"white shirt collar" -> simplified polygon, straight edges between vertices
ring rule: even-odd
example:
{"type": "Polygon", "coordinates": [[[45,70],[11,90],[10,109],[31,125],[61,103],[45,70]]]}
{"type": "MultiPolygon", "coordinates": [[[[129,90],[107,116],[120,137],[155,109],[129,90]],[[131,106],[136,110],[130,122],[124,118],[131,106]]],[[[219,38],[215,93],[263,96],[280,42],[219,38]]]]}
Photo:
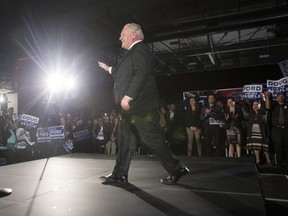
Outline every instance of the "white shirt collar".
{"type": "Polygon", "coordinates": [[[143,40],[138,40],[133,43],[131,45],[128,50],[129,50],[136,44],[142,41],[143,40]]]}

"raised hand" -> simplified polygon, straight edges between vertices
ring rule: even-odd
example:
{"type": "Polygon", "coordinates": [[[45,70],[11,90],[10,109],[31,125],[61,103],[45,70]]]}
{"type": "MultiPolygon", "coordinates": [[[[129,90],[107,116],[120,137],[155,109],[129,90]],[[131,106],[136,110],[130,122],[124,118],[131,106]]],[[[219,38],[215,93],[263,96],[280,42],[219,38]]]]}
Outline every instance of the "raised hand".
{"type": "Polygon", "coordinates": [[[100,67],[106,71],[109,72],[109,68],[111,67],[106,64],[102,62],[98,62],[99,67],[100,67]]]}

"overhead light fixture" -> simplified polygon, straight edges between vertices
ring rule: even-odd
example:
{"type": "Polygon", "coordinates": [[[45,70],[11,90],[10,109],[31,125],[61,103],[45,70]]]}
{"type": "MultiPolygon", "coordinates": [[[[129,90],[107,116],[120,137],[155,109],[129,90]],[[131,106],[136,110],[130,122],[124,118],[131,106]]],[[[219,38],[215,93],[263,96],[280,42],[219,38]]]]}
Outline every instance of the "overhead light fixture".
{"type": "Polygon", "coordinates": [[[197,65],[197,62],[191,62],[187,64],[190,66],[197,65]]]}
{"type": "Polygon", "coordinates": [[[211,53],[208,53],[209,58],[212,64],[215,65],[215,61],[211,53]]]}
{"type": "Polygon", "coordinates": [[[258,58],[269,58],[271,56],[268,54],[263,54],[258,56],[260,57],[258,58]]]}

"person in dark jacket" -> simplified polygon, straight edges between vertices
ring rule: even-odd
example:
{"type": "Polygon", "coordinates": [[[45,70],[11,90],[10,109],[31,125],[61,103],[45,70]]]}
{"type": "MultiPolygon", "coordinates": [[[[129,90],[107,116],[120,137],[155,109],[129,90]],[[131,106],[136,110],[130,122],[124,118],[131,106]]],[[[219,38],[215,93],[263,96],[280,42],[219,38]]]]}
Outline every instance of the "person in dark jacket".
{"type": "Polygon", "coordinates": [[[270,97],[271,93],[267,91],[265,92],[264,93],[266,98],[266,102],[265,102],[267,110],[271,111],[272,117],[272,127],[271,136],[276,156],[276,165],[280,167],[287,167],[288,159],[288,103],[286,100],[286,94],[285,92],[281,92],[277,94],[276,101],[271,101],[270,97]]]}
{"type": "Polygon", "coordinates": [[[116,164],[111,175],[99,177],[105,184],[128,183],[128,172],[132,156],[135,149],[137,138],[153,150],[159,157],[163,166],[170,175],[166,178],[160,180],[164,184],[174,184],[184,175],[189,172],[188,168],[181,163],[168,148],[164,135],[161,131],[159,120],[160,99],[159,98],[155,80],[155,72],[154,59],[150,49],[147,45],[143,43],[144,35],[140,26],[134,23],[128,23],[123,28],[120,37],[122,44],[122,48],[126,49],[127,53],[123,56],[116,67],[110,67],[102,62],[98,62],[99,66],[106,71],[112,74],[114,81],[114,94],[115,102],[121,112],[121,118],[118,133],[118,141],[119,143],[117,155],[116,164]]]}
{"type": "Polygon", "coordinates": [[[260,151],[263,151],[266,158],[267,163],[271,165],[271,162],[268,150],[269,150],[268,141],[269,134],[268,125],[266,117],[266,113],[265,104],[263,107],[260,102],[259,102],[255,100],[251,102],[252,106],[246,103],[248,102],[242,101],[242,105],[244,109],[248,114],[247,139],[247,149],[252,150],[254,153],[257,165],[260,165],[260,151]]]}
{"type": "Polygon", "coordinates": [[[215,154],[216,152],[216,156],[220,156],[221,155],[220,136],[220,127],[219,122],[221,119],[223,115],[221,108],[217,105],[216,96],[213,94],[209,94],[207,97],[207,104],[206,104],[202,107],[201,112],[200,118],[204,125],[205,143],[205,150],[207,155],[210,155],[214,153],[214,147],[216,147],[215,154]]]}
{"type": "Polygon", "coordinates": [[[185,122],[185,118],[184,114],[185,114],[183,107],[180,106],[175,103],[169,103],[167,106],[167,111],[165,115],[166,124],[165,126],[165,130],[166,138],[169,144],[169,147],[174,154],[178,155],[182,155],[187,154],[187,149],[186,145],[187,141],[186,136],[185,122]]]}
{"type": "Polygon", "coordinates": [[[242,128],[243,112],[240,106],[236,104],[234,98],[232,97],[228,97],[227,100],[227,107],[224,112],[227,140],[229,147],[229,157],[234,157],[235,151],[235,145],[236,147],[236,151],[237,157],[241,157],[241,136],[242,128]]]}
{"type": "Polygon", "coordinates": [[[202,156],[202,152],[201,133],[201,123],[200,118],[201,110],[199,106],[199,104],[196,98],[195,97],[191,97],[190,99],[189,97],[189,105],[185,113],[185,122],[187,135],[188,141],[187,149],[188,151],[188,156],[191,156],[193,147],[194,139],[194,137],[197,145],[198,156],[202,156]]]}

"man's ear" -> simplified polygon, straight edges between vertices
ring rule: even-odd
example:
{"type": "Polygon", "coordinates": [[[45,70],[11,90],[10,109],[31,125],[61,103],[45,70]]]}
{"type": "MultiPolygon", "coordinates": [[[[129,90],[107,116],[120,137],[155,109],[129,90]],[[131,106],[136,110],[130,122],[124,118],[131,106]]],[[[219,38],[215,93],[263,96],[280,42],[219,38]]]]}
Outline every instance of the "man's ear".
{"type": "Polygon", "coordinates": [[[134,32],[132,32],[132,36],[134,40],[137,36],[138,35],[134,32]]]}

